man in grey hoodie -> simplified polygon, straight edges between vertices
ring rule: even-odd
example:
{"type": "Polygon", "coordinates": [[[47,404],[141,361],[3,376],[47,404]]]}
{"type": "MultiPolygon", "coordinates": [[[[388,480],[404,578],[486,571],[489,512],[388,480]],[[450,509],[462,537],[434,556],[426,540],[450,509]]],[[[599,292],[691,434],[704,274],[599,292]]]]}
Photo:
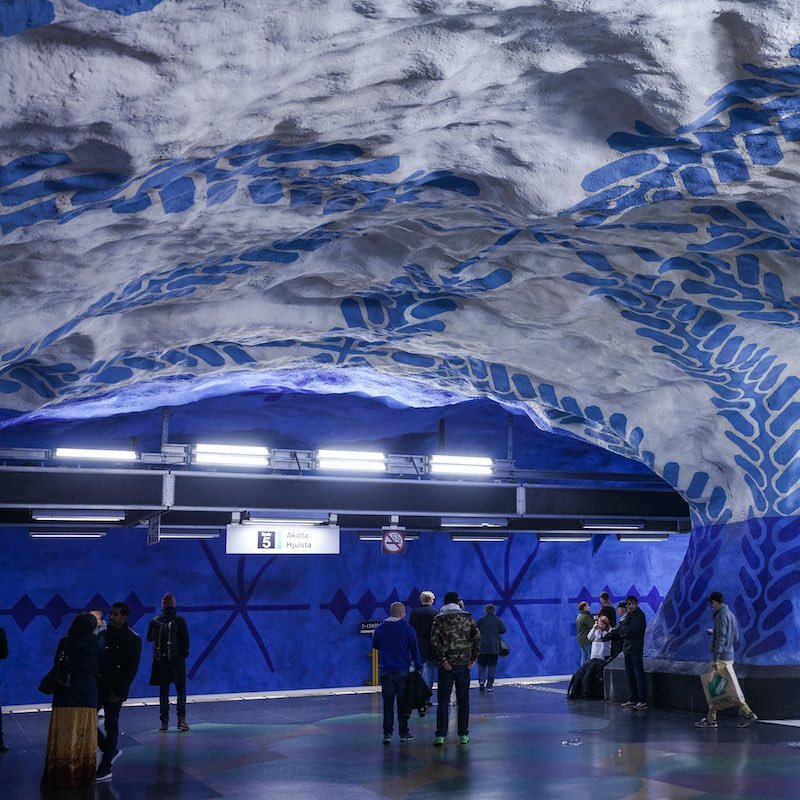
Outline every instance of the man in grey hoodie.
{"type": "MultiPolygon", "coordinates": [[[[734,682],[738,685],[733,668],[734,658],[734,647],[739,638],[739,632],[737,620],[729,608],[724,602],[724,598],[721,592],[715,591],[709,595],[709,604],[713,612],[713,627],[708,631],[711,636],[711,644],[712,658],[711,671],[716,672],[723,667],[727,669],[734,682]]],[[[746,727],[758,719],[745,701],[740,689],[740,715],[738,727],[746,727]]],[[[717,717],[717,709],[710,707],[706,717],[695,723],[695,727],[708,728],[718,728],[717,717]]]]}

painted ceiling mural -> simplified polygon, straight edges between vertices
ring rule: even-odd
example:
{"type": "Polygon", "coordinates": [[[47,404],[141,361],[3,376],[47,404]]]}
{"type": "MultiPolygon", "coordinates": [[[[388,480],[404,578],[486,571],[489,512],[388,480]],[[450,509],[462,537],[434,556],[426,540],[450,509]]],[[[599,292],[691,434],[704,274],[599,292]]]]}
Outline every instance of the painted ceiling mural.
{"type": "Polygon", "coordinates": [[[540,429],[568,432],[661,474],[691,502],[696,528],[690,554],[698,567],[680,574],[659,619],[658,637],[677,651],[702,637],[702,621],[693,608],[712,578],[702,565],[726,547],[737,549],[737,591],[753,615],[745,627],[754,656],[797,651],[762,611],[775,600],[785,612],[797,582],[787,555],[800,533],[792,520],[800,510],[800,224],[796,159],[800,138],[800,49],[795,2],[619,4],[335,0],[285,3],[30,0],[0,5],[1,97],[16,113],[0,122],[0,252],[3,264],[0,423],[5,432],[36,421],[94,419],[223,398],[250,391],[364,395],[419,409],[487,397],[531,418],[540,429]],[[739,532],[724,546],[718,535],[725,528],[739,532]]]}

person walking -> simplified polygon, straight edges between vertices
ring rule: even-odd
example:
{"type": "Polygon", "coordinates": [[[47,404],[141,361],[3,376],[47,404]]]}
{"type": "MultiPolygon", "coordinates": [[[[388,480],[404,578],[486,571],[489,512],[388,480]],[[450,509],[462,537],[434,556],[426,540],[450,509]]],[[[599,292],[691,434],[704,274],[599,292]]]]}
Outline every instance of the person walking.
{"type": "Polygon", "coordinates": [[[415,738],[409,729],[411,709],[408,703],[408,684],[409,668],[412,662],[418,671],[422,669],[422,661],[415,631],[405,618],[405,608],[402,602],[394,602],[390,608],[390,616],[380,624],[373,634],[373,648],[379,652],[380,662],[380,681],[383,700],[383,744],[390,744],[393,732],[394,708],[396,702],[400,741],[404,743],[415,738]]]}
{"type": "Polygon", "coordinates": [[[177,712],[178,720],[177,729],[182,732],[191,730],[186,721],[186,659],[188,658],[190,645],[188,628],[183,617],[177,615],[175,596],[169,592],[162,597],[162,612],[150,622],[147,634],[147,641],[153,643],[153,660],[150,678],[150,685],[160,687],[160,731],[165,732],[169,726],[169,689],[171,683],[175,685],[177,696],[177,712]]]}
{"type": "Polygon", "coordinates": [[[109,611],[107,628],[102,637],[104,645],[104,653],[98,681],[98,700],[105,713],[105,732],[98,730],[98,745],[102,753],[101,762],[97,770],[96,782],[112,779],[112,765],[121,753],[118,746],[120,712],[139,667],[142,645],[141,639],[128,625],[129,606],[123,602],[115,602],[109,611]]]}
{"type": "Polygon", "coordinates": [[[42,791],[89,786],[95,782],[97,737],[98,675],[101,661],[102,641],[94,635],[96,620],[92,613],[82,613],[75,617],[65,637],[60,640],[53,659],[54,667],[60,662],[65,665],[69,676],[68,686],[58,685],[53,694],[52,709],[46,746],[44,771],[41,780],[42,791]]]}
{"type": "Polygon", "coordinates": [[[421,592],[419,596],[420,606],[411,610],[409,618],[409,623],[415,631],[423,665],[421,673],[428,687],[432,689],[436,674],[436,664],[430,643],[430,632],[437,612],[433,606],[435,599],[434,592],[425,590],[421,592]]]}
{"type": "Polygon", "coordinates": [[[469,744],[469,693],[470,671],[480,653],[481,634],[470,613],[460,607],[458,593],[450,591],[445,595],[443,607],[434,620],[431,632],[431,644],[438,667],[437,683],[438,699],[436,732],[434,746],[443,746],[449,724],[449,699],[453,686],[455,686],[457,707],[457,728],[461,744],[469,744]]]}
{"type": "Polygon", "coordinates": [[[581,653],[580,660],[580,666],[587,662],[590,657],[591,644],[587,635],[594,625],[594,619],[589,609],[589,604],[585,601],[581,601],[578,605],[578,614],[576,618],[576,639],[581,653]]]}
{"type": "MultiPolygon", "coordinates": [[[[709,605],[713,613],[713,628],[709,630],[711,637],[711,647],[712,657],[711,672],[718,672],[725,668],[738,692],[740,717],[738,727],[747,727],[758,719],[745,700],[740,688],[733,668],[735,645],[739,638],[739,629],[737,620],[725,602],[723,594],[717,590],[709,594],[709,605]]],[[[717,709],[709,706],[707,716],[694,724],[696,727],[717,728],[717,709]]]]}
{"type": "Polygon", "coordinates": [[[478,671],[479,689],[494,692],[493,687],[500,650],[501,637],[507,629],[504,623],[495,613],[496,609],[493,604],[487,604],[484,609],[485,614],[476,622],[480,635],[480,653],[478,659],[478,671]]]}

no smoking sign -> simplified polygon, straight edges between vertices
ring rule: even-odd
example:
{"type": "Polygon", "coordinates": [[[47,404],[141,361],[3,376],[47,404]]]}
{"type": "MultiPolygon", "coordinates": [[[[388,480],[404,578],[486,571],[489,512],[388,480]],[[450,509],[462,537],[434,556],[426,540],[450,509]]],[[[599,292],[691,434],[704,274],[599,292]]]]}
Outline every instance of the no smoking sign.
{"type": "Polygon", "coordinates": [[[382,552],[390,554],[399,554],[405,552],[405,540],[404,529],[394,528],[384,528],[382,538],[382,552]]]}

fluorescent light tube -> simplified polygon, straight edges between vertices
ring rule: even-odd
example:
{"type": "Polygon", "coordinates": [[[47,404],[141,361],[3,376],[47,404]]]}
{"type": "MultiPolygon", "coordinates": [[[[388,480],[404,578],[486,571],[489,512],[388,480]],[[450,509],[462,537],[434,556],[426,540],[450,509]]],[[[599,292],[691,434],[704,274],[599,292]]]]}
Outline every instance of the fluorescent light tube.
{"type": "Polygon", "coordinates": [[[125,510],[91,509],[32,509],[32,519],[39,521],[82,522],[118,522],[125,519],[125,510]]]}
{"type": "Polygon", "coordinates": [[[616,519],[587,519],[582,521],[582,528],[586,530],[640,530],[644,528],[644,520],[616,519]]]}
{"type": "Polygon", "coordinates": [[[590,534],[585,534],[579,533],[575,534],[563,533],[539,533],[537,535],[539,542],[586,542],[591,541],[592,537],[590,534]]]}
{"type": "Polygon", "coordinates": [[[669,534],[665,532],[657,532],[655,533],[639,533],[617,534],[618,541],[625,542],[640,542],[653,541],[655,542],[669,540],[669,534]]]}
{"type": "Polygon", "coordinates": [[[183,532],[171,531],[162,529],[159,534],[159,539],[212,539],[220,537],[220,531],[189,531],[183,532]]]}
{"type": "Polygon", "coordinates": [[[493,471],[493,459],[485,457],[453,456],[443,455],[433,455],[430,459],[430,473],[435,474],[491,475],[493,471]]]}
{"type": "Polygon", "coordinates": [[[440,527],[451,527],[464,528],[471,527],[482,528],[505,527],[508,525],[508,518],[492,517],[473,518],[467,517],[443,517],[440,521],[440,527]]]}
{"type": "Polygon", "coordinates": [[[88,531],[82,532],[54,531],[29,531],[30,538],[51,539],[73,539],[96,538],[102,538],[106,536],[106,531],[98,531],[92,532],[88,531]]]}
{"type": "Polygon", "coordinates": [[[464,532],[460,533],[451,533],[451,541],[456,542],[497,542],[506,541],[508,537],[508,532],[497,533],[485,532],[464,532]]]}
{"type": "Polygon", "coordinates": [[[262,446],[246,446],[199,443],[194,446],[194,464],[210,464],[234,466],[243,466],[264,467],[269,466],[270,449],[262,446]]]}
{"type": "Polygon", "coordinates": [[[130,450],[90,449],[78,448],[63,448],[61,447],[56,449],[54,454],[56,458],[94,459],[97,460],[120,461],[135,461],[137,458],[137,453],[130,450]]]}
{"type": "Polygon", "coordinates": [[[386,471],[386,457],[384,453],[363,451],[317,450],[318,469],[329,469],[363,471],[386,471]]]}

